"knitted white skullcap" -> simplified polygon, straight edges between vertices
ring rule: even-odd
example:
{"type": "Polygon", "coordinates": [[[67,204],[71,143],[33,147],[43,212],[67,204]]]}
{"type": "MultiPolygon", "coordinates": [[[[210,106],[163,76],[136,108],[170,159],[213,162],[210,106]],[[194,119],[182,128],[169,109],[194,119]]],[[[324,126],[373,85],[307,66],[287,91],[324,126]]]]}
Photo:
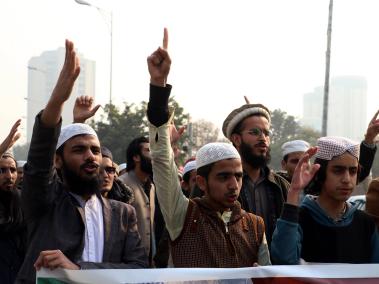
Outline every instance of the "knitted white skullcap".
{"type": "Polygon", "coordinates": [[[120,172],[125,169],[126,169],[127,165],[126,163],[123,163],[118,166],[118,171],[120,172]]]}
{"type": "Polygon", "coordinates": [[[284,157],[289,154],[291,153],[298,152],[304,152],[308,150],[310,146],[309,143],[303,140],[292,140],[294,141],[289,141],[285,143],[281,146],[282,152],[282,157],[284,157]]]}
{"type": "Polygon", "coordinates": [[[333,157],[339,156],[347,152],[359,159],[360,143],[343,137],[320,137],[317,142],[318,150],[316,153],[315,157],[325,160],[332,160],[333,157]]]}
{"type": "Polygon", "coordinates": [[[238,152],[232,144],[226,143],[216,142],[214,143],[210,143],[203,146],[199,149],[196,155],[196,168],[199,169],[199,168],[213,163],[221,160],[230,159],[240,159],[240,156],[238,152]]]}
{"type": "Polygon", "coordinates": [[[250,116],[255,115],[261,115],[265,117],[268,121],[270,125],[271,121],[271,116],[270,112],[264,105],[260,104],[246,104],[242,106],[241,107],[234,110],[228,115],[223,124],[222,129],[224,135],[230,140],[231,135],[233,131],[239,122],[250,116]]]}
{"type": "Polygon", "coordinates": [[[189,162],[185,164],[183,171],[183,176],[188,172],[189,172],[196,169],[196,160],[192,160],[194,161],[189,161],[189,162]]]}
{"type": "Polygon", "coordinates": [[[70,124],[65,126],[61,128],[60,137],[59,135],[58,142],[56,148],[57,149],[62,145],[68,140],[73,137],[79,135],[92,135],[97,137],[97,135],[94,129],[88,125],[87,124],[79,123],[73,123],[75,124],[70,124]]]}
{"type": "Polygon", "coordinates": [[[16,161],[17,167],[18,168],[22,168],[26,163],[26,161],[24,160],[18,160],[16,161]]]}

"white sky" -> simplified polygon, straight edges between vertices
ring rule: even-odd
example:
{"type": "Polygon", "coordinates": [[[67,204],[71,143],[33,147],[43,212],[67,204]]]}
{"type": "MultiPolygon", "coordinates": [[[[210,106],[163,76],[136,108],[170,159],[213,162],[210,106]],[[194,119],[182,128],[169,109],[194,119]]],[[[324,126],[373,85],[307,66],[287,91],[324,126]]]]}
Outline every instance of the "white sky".
{"type": "MultiPolygon", "coordinates": [[[[174,0],[140,0],[136,1],[118,0],[87,0],[113,13],[113,99],[116,104],[123,102],[138,102],[148,99],[148,86],[149,78],[145,58],[161,44],[164,26],[169,28],[169,49],[173,62],[169,80],[173,87],[172,94],[194,119],[202,118],[212,121],[220,128],[225,117],[234,108],[244,104],[243,95],[248,96],[252,102],[263,103],[271,109],[279,108],[298,117],[302,115],[302,96],[324,82],[327,17],[329,0],[174,0]]],[[[27,77],[27,63],[30,57],[39,55],[46,50],[53,50],[64,45],[64,39],[69,38],[86,58],[95,60],[97,69],[96,100],[103,105],[109,100],[109,74],[110,40],[106,19],[94,8],[77,4],[72,0],[0,0],[0,33],[2,40],[0,47],[0,88],[1,92],[0,139],[4,139],[15,119],[26,116],[27,77]]],[[[334,0],[331,76],[346,75],[356,75],[365,76],[368,82],[368,116],[372,115],[379,106],[375,98],[379,90],[379,42],[378,38],[379,20],[379,0],[334,0]]]]}

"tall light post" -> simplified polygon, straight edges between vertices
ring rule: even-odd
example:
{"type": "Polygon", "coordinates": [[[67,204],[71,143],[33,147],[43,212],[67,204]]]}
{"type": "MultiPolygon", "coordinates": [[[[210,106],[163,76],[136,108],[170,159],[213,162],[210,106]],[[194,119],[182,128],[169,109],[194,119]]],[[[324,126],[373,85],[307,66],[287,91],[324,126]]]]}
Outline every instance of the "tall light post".
{"type": "Polygon", "coordinates": [[[333,0],[330,0],[329,5],[328,23],[327,34],[327,40],[326,61],[326,69],[325,73],[324,92],[323,107],[322,124],[322,136],[327,136],[328,113],[329,89],[329,83],[330,79],[329,78],[330,68],[331,46],[332,23],[333,7],[333,0]]]}
{"type": "Polygon", "coordinates": [[[109,16],[109,24],[110,44],[110,70],[109,89],[109,103],[111,106],[112,102],[112,78],[113,66],[112,68],[113,60],[113,13],[111,10],[107,11],[86,1],[82,0],[73,0],[78,4],[96,8],[103,17],[104,17],[104,13],[107,13],[109,16]]]}

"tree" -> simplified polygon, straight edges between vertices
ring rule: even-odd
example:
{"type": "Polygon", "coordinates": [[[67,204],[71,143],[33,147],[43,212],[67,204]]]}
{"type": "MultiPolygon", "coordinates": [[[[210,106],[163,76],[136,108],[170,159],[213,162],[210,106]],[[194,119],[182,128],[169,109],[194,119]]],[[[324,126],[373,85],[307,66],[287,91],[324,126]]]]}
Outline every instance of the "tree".
{"type": "MultiPolygon", "coordinates": [[[[95,129],[102,144],[111,150],[115,162],[121,163],[126,160],[126,150],[130,142],[135,138],[142,136],[148,136],[148,121],[146,116],[147,106],[147,102],[143,101],[139,105],[124,103],[124,109],[120,110],[114,105],[107,104],[104,109],[105,114],[101,117],[100,121],[92,121],[91,126],[95,129]]],[[[175,109],[175,113],[174,120],[177,125],[185,125],[187,120],[188,114],[185,114],[183,109],[174,98],[170,98],[169,103],[169,109],[175,109]]],[[[179,143],[179,147],[181,148],[183,142],[186,137],[185,135],[179,143]]]]}
{"type": "Polygon", "coordinates": [[[304,140],[312,145],[316,145],[317,140],[320,136],[319,132],[311,128],[301,126],[294,116],[289,115],[285,112],[279,109],[277,109],[272,112],[271,121],[271,129],[273,133],[271,137],[271,160],[270,164],[271,168],[278,170],[281,168],[282,152],[281,148],[282,144],[288,141],[293,140],[304,140]]]}
{"type": "Polygon", "coordinates": [[[212,122],[204,120],[203,118],[192,123],[192,141],[189,142],[192,147],[192,150],[196,151],[205,144],[218,141],[219,131],[219,130],[212,122]]]}
{"type": "Polygon", "coordinates": [[[13,151],[15,159],[18,160],[27,160],[27,157],[29,150],[30,143],[26,143],[22,145],[16,145],[13,147],[13,151]]]}

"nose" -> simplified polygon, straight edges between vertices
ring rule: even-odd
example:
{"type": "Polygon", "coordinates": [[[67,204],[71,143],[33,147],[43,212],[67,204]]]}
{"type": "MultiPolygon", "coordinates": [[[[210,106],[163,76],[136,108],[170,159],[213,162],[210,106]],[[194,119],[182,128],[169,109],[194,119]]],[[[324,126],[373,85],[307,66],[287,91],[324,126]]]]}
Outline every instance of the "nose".
{"type": "Polygon", "coordinates": [[[85,160],[88,161],[93,161],[95,160],[95,156],[93,152],[92,153],[91,149],[88,149],[85,154],[85,160]]]}
{"type": "Polygon", "coordinates": [[[239,182],[237,177],[233,176],[230,179],[229,188],[235,190],[237,190],[239,185],[239,182]]]}
{"type": "Polygon", "coordinates": [[[351,176],[348,170],[346,170],[343,175],[342,178],[342,182],[345,183],[349,183],[351,180],[351,176]]]}

